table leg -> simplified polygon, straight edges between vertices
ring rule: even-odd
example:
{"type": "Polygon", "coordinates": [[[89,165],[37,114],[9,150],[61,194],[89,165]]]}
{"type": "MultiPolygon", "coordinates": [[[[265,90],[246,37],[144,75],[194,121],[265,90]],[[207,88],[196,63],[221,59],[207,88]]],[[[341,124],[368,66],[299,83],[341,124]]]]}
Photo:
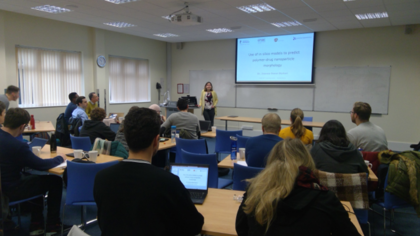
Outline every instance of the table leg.
{"type": "Polygon", "coordinates": [[[228,130],[228,121],[226,119],[225,124],[225,130],[228,130]]]}

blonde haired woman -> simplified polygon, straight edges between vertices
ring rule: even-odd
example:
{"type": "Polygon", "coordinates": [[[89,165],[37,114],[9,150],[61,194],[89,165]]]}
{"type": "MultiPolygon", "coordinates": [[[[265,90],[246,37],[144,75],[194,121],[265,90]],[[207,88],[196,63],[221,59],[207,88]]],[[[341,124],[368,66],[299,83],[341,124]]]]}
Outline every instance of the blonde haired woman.
{"type": "Polygon", "coordinates": [[[302,110],[298,108],[296,108],[291,111],[290,120],[292,124],[291,125],[291,126],[281,130],[279,133],[279,136],[284,139],[288,138],[292,138],[292,139],[296,138],[299,139],[306,145],[312,144],[314,138],[313,135],[312,131],[309,130],[304,127],[302,121],[304,117],[304,114],[302,110]]]}
{"type": "MultiPolygon", "coordinates": [[[[214,118],[216,114],[217,116],[217,111],[216,106],[218,102],[217,94],[213,91],[213,87],[211,82],[207,82],[205,85],[203,90],[202,90],[200,99],[198,107],[201,107],[201,111],[203,116],[204,116],[205,120],[211,121],[211,126],[214,126],[214,118]]],[[[208,128],[211,129],[211,127],[208,128]]]]}
{"type": "Polygon", "coordinates": [[[266,167],[259,175],[252,179],[248,180],[250,184],[238,211],[236,221],[236,230],[239,236],[263,235],[267,236],[276,235],[346,235],[360,235],[350,220],[348,214],[334,193],[319,184],[312,171],[315,169],[315,165],[309,153],[301,141],[297,139],[286,139],[275,145],[269,155],[266,167]]]}

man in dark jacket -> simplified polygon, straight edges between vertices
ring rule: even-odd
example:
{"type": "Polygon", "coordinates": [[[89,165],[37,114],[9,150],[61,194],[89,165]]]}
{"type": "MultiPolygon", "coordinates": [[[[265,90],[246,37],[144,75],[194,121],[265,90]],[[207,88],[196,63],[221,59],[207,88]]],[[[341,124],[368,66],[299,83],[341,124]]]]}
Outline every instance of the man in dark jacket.
{"type": "Polygon", "coordinates": [[[105,110],[102,108],[94,108],[91,113],[91,120],[86,120],[83,125],[80,134],[80,136],[89,136],[92,144],[94,143],[96,138],[106,139],[106,140],[110,141],[114,141],[116,134],[116,133],[111,130],[110,127],[106,126],[103,120],[106,116],[105,110]]]}

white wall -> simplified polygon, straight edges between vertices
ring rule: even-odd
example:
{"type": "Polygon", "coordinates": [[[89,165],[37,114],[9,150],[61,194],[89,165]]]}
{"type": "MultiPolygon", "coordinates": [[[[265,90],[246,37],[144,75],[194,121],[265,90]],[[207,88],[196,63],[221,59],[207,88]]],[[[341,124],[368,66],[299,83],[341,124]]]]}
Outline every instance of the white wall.
{"type": "MultiPolygon", "coordinates": [[[[414,33],[408,35],[404,34],[404,25],[394,27],[388,27],[320,32],[316,34],[315,57],[315,67],[338,66],[365,66],[369,65],[392,66],[391,75],[391,82],[389,98],[389,115],[372,116],[371,121],[384,129],[390,143],[394,145],[399,142],[408,143],[417,143],[420,139],[420,129],[418,123],[420,112],[419,106],[420,98],[419,90],[420,86],[420,26],[415,27],[414,33]]],[[[172,53],[172,76],[173,84],[182,83],[189,83],[189,70],[212,70],[235,69],[235,53],[236,49],[235,40],[221,40],[219,41],[190,42],[184,43],[184,49],[178,51],[173,44],[172,53]]],[[[314,121],[325,122],[333,118],[341,121],[347,130],[356,126],[350,122],[350,114],[344,113],[318,112],[306,111],[304,116],[314,116],[314,121]]],[[[261,109],[219,108],[217,116],[232,115],[255,117],[261,117],[269,111],[261,109]]],[[[278,113],[282,119],[289,119],[290,111],[286,110],[279,110],[278,113]]],[[[179,98],[174,85],[171,92],[173,99],[179,98]]],[[[229,122],[234,127],[239,127],[244,124],[249,125],[252,124],[229,122]]],[[[216,121],[216,125],[223,126],[224,122],[216,121]]],[[[260,125],[254,125],[255,129],[260,129],[260,125]]],[[[320,129],[314,129],[316,135],[320,129]]],[[[408,147],[405,143],[403,149],[408,147]]],[[[349,111],[353,108],[349,107],[349,111]]]]}

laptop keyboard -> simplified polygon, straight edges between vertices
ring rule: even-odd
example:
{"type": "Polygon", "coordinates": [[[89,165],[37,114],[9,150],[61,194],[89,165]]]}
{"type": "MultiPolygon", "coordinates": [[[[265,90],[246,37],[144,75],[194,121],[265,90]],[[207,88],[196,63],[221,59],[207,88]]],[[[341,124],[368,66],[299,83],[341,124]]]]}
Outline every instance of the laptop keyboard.
{"type": "Polygon", "coordinates": [[[191,198],[194,199],[204,199],[206,194],[203,190],[202,192],[200,191],[201,192],[190,191],[191,198]]]}

